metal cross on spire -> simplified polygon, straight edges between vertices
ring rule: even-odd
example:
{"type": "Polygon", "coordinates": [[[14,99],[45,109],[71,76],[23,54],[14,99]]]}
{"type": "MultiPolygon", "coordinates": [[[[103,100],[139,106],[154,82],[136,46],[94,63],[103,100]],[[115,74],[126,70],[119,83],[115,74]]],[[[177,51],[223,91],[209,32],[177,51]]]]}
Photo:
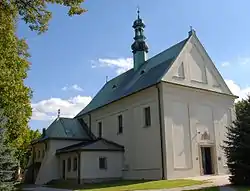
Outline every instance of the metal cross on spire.
{"type": "Polygon", "coordinates": [[[139,4],[137,7],[137,11],[138,19],[140,19],[140,9],[139,4]]]}

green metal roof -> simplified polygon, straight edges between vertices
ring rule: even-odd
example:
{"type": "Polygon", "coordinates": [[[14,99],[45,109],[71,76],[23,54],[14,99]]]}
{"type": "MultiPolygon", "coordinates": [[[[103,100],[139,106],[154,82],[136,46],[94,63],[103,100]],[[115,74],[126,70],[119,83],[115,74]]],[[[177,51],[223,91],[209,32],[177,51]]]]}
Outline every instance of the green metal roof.
{"type": "Polygon", "coordinates": [[[47,139],[55,139],[59,138],[64,139],[72,139],[87,140],[91,140],[91,138],[88,134],[85,128],[81,125],[77,119],[71,118],[64,118],[60,117],[56,119],[55,119],[49,127],[45,130],[45,134],[40,138],[33,141],[33,143],[39,142],[43,141],[47,139]]]}
{"type": "Polygon", "coordinates": [[[187,38],[164,51],[148,60],[139,68],[137,70],[131,69],[124,73],[114,78],[105,84],[102,88],[87,106],[79,113],[75,116],[77,117],[81,116],[87,113],[110,103],[132,94],[146,88],[156,84],[161,81],[162,78],[166,73],[174,61],[181,51],[185,44],[189,38],[187,38]]]}

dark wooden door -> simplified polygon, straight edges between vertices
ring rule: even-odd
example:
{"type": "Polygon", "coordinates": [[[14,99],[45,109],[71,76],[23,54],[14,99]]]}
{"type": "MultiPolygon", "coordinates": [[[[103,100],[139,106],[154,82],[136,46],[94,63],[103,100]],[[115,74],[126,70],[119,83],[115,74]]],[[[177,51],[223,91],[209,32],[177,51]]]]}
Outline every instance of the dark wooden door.
{"type": "Polygon", "coordinates": [[[212,156],[211,147],[201,147],[201,152],[202,162],[203,174],[206,175],[213,174],[213,169],[212,156]]]}

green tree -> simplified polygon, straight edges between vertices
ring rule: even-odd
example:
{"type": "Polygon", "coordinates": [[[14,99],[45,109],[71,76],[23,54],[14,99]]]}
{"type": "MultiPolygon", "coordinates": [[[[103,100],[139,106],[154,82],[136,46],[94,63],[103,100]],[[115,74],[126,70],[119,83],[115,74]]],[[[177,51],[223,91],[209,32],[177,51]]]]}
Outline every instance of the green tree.
{"type": "Polygon", "coordinates": [[[1,111],[0,116],[0,191],[11,191],[15,189],[15,176],[18,165],[18,163],[15,157],[14,156],[14,150],[10,146],[6,144],[5,133],[6,129],[4,128],[3,127],[5,122],[5,118],[3,116],[1,111]]]}
{"type": "Polygon", "coordinates": [[[12,10],[0,3],[0,93],[0,108],[4,108],[4,115],[8,118],[8,122],[6,125],[7,130],[6,135],[7,135],[7,139],[13,146],[18,147],[23,144],[23,139],[28,126],[28,122],[32,112],[30,102],[31,94],[31,90],[23,84],[27,76],[27,71],[29,68],[29,64],[27,60],[27,46],[23,40],[18,40],[15,34],[15,19],[12,15],[12,10]]]}
{"type": "Polygon", "coordinates": [[[231,183],[237,185],[250,185],[250,128],[250,95],[248,98],[244,100],[238,102],[235,106],[236,114],[236,118],[232,125],[228,129],[227,136],[227,140],[223,143],[225,143],[224,149],[227,157],[227,163],[229,170],[231,174],[230,179],[231,183]]]}
{"type": "Polygon", "coordinates": [[[27,129],[28,133],[27,131],[26,136],[22,145],[17,152],[18,158],[19,158],[19,162],[21,169],[25,169],[27,166],[29,159],[31,155],[30,144],[32,140],[36,139],[41,137],[41,133],[37,130],[27,129]]]}
{"type": "Polygon", "coordinates": [[[52,16],[52,13],[47,9],[47,5],[50,4],[57,4],[69,7],[68,15],[71,16],[75,15],[79,15],[85,12],[87,10],[83,8],[81,8],[81,3],[85,2],[83,0],[1,0],[0,3],[12,10],[14,16],[23,20],[28,24],[30,29],[33,30],[37,31],[40,33],[44,32],[48,30],[48,23],[52,16]]]}
{"type": "Polygon", "coordinates": [[[28,47],[24,39],[19,39],[16,34],[16,23],[20,18],[28,25],[31,30],[36,31],[40,34],[48,30],[48,23],[52,15],[51,11],[48,11],[47,6],[49,3],[62,5],[70,8],[69,9],[68,14],[71,16],[76,14],[80,14],[86,11],[86,10],[80,7],[81,3],[85,0],[0,0],[0,93],[0,108],[4,108],[4,115],[8,117],[8,121],[5,126],[6,130],[6,141],[18,150],[16,154],[20,161],[24,161],[23,157],[26,156],[22,152],[30,140],[27,139],[29,131],[28,123],[32,113],[30,101],[31,100],[32,92],[29,87],[25,86],[24,81],[27,77],[27,72],[30,66],[28,61],[29,55],[27,51],[28,47]]]}

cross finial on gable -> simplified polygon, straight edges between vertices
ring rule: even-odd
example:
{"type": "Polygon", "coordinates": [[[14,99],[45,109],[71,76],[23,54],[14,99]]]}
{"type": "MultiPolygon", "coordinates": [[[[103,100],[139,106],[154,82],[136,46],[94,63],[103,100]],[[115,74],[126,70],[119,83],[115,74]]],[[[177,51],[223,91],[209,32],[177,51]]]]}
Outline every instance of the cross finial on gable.
{"type": "Polygon", "coordinates": [[[196,34],[196,33],[192,26],[190,26],[189,37],[196,34]]]}

